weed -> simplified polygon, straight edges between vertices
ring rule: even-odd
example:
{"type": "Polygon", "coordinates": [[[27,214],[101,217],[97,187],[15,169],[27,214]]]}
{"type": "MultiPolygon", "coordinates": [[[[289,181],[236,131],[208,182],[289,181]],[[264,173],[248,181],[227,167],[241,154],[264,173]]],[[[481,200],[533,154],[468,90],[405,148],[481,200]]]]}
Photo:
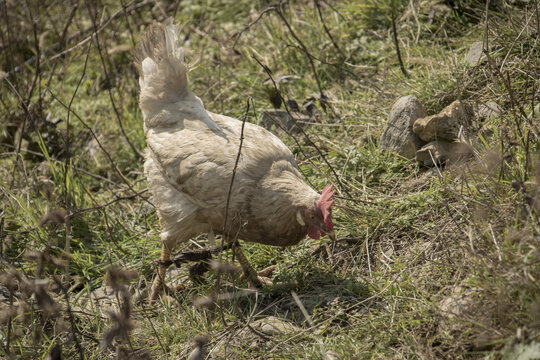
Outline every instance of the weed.
{"type": "MultiPolygon", "coordinates": [[[[205,354],[209,358],[267,359],[324,358],[326,353],[346,359],[399,358],[499,358],[512,344],[540,341],[538,282],[540,277],[538,132],[540,15],[537,1],[471,1],[306,0],[295,2],[188,0],[181,1],[93,2],[86,0],[65,5],[57,2],[0,2],[0,193],[0,357],[23,359],[183,358],[205,354]],[[336,242],[306,240],[297,246],[283,249],[249,243],[241,243],[256,269],[275,264],[274,287],[251,291],[237,274],[230,249],[223,252],[220,260],[169,270],[167,283],[187,285],[150,305],[145,301],[159,253],[159,226],[143,174],[144,131],[138,105],[138,82],[130,51],[142,31],[153,21],[165,22],[169,18],[180,24],[187,60],[196,65],[189,74],[192,91],[202,98],[208,110],[239,118],[245,114],[246,98],[252,99],[246,121],[258,122],[264,108],[309,103],[311,119],[299,136],[279,129],[279,135],[291,148],[307,181],[317,188],[330,180],[339,186],[334,216],[339,236],[336,242]],[[501,111],[478,122],[474,160],[441,169],[422,169],[418,164],[380,151],[377,141],[396,98],[416,94],[430,115],[459,98],[476,106],[493,100],[501,111]],[[256,327],[273,317],[295,329],[268,334],[256,327]],[[471,43],[482,41],[484,52],[475,66],[463,60],[471,43]]],[[[206,241],[197,237],[183,251],[184,256],[201,254],[206,241]]]]}

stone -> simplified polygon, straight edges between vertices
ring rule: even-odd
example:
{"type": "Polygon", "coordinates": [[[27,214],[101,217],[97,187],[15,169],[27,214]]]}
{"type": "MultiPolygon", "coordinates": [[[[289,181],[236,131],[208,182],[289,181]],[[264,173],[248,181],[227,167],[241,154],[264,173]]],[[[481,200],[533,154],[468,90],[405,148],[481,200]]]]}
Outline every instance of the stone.
{"type": "Polygon", "coordinates": [[[422,140],[428,142],[440,139],[449,140],[454,140],[460,138],[460,135],[466,136],[470,126],[474,117],[474,113],[472,109],[469,105],[458,100],[456,100],[445,108],[438,114],[417,119],[413,125],[413,131],[422,140]]]}
{"type": "Polygon", "coordinates": [[[119,307],[118,300],[115,292],[109,286],[103,286],[89,292],[83,292],[74,305],[75,310],[80,310],[85,312],[107,317],[109,313],[118,311],[119,307]]]}
{"type": "Polygon", "coordinates": [[[308,115],[298,112],[291,111],[290,114],[285,110],[273,109],[268,109],[263,111],[262,117],[260,123],[260,125],[269,130],[275,127],[276,130],[280,129],[292,133],[297,133],[301,132],[301,129],[306,127],[307,123],[309,123],[310,119],[308,115]]]}
{"type": "Polygon", "coordinates": [[[465,56],[465,60],[468,64],[472,66],[476,66],[480,61],[483,55],[483,43],[482,41],[479,41],[472,43],[466,55],[465,56]]]}
{"type": "Polygon", "coordinates": [[[439,309],[443,316],[447,318],[460,318],[466,316],[471,310],[471,298],[475,293],[475,291],[468,289],[466,289],[460,286],[456,286],[453,290],[450,296],[442,300],[439,304],[439,309]]]}
{"type": "Polygon", "coordinates": [[[380,139],[380,146],[381,150],[395,153],[409,159],[414,159],[416,152],[424,144],[420,138],[413,132],[413,125],[416,120],[427,116],[425,109],[418,99],[413,95],[409,95],[398,99],[394,104],[391,110],[388,120],[388,124],[380,139]]]}
{"type": "Polygon", "coordinates": [[[476,109],[476,114],[479,121],[483,121],[489,119],[494,118],[500,115],[501,111],[501,110],[497,103],[493,101],[489,101],[484,104],[480,104],[476,109]]]}
{"type": "Polygon", "coordinates": [[[280,339],[283,335],[287,337],[301,333],[302,329],[283,319],[273,316],[268,316],[256,320],[250,321],[249,326],[242,326],[238,329],[232,329],[228,336],[222,338],[212,345],[212,354],[211,358],[225,358],[229,357],[237,351],[245,352],[247,348],[258,351],[262,349],[268,349],[269,340],[273,344],[280,341],[280,339]]]}
{"type": "Polygon", "coordinates": [[[478,315],[474,312],[478,305],[476,300],[474,299],[478,297],[478,290],[457,285],[453,288],[451,294],[440,301],[438,305],[438,309],[440,314],[439,331],[446,332],[458,332],[463,331],[466,327],[464,320],[469,319],[473,316],[478,315]]]}
{"type": "Polygon", "coordinates": [[[327,352],[326,352],[323,359],[326,360],[337,360],[341,359],[341,356],[335,352],[333,351],[329,351],[327,352]]]}
{"type": "Polygon", "coordinates": [[[533,342],[529,344],[520,343],[513,345],[507,348],[503,355],[502,360],[535,360],[540,359],[540,342],[533,342]]]}
{"type": "Polygon", "coordinates": [[[293,325],[278,318],[273,316],[268,317],[260,320],[255,321],[252,325],[253,328],[258,330],[264,334],[269,336],[273,336],[278,335],[284,333],[292,333],[301,331],[301,329],[293,325]]]}
{"type": "Polygon", "coordinates": [[[472,147],[468,144],[462,141],[455,141],[451,142],[442,140],[438,140],[428,143],[416,152],[416,159],[426,167],[448,163],[448,162],[453,163],[468,157],[472,154],[472,147]]]}

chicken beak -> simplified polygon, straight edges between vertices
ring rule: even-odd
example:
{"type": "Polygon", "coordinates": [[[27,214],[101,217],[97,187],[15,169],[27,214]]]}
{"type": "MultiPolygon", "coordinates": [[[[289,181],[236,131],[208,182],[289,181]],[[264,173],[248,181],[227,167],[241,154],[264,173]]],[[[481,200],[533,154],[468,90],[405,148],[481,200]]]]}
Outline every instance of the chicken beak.
{"type": "Polygon", "coordinates": [[[333,230],[327,233],[327,234],[330,238],[332,241],[336,241],[335,231],[333,230]]]}

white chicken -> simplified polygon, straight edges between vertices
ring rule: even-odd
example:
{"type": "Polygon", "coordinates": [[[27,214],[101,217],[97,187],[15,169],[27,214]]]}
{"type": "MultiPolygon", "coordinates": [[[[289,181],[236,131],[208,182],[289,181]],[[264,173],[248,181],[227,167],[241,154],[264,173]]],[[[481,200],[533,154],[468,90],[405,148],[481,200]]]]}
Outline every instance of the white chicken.
{"type": "MultiPolygon", "coordinates": [[[[233,118],[208,112],[199,98],[189,90],[187,75],[189,70],[184,60],[183,50],[178,44],[178,28],[174,25],[151,25],[138,42],[135,58],[140,75],[140,106],[144,119],[144,129],[147,141],[145,169],[153,199],[160,220],[162,245],[161,261],[168,261],[174,248],[199,234],[214,232],[220,234],[229,241],[241,240],[277,246],[295,245],[307,235],[315,240],[326,234],[334,237],[331,211],[333,191],[331,185],[325,187],[320,195],[304,182],[291,152],[279,138],[261,127],[250,123],[245,124],[243,146],[230,196],[227,223],[224,224],[227,198],[240,142],[242,122],[233,118]]],[[[260,280],[238,246],[235,246],[236,255],[248,279],[254,284],[260,284],[260,280]]],[[[152,288],[151,300],[158,298],[167,267],[160,266],[152,288]]]]}

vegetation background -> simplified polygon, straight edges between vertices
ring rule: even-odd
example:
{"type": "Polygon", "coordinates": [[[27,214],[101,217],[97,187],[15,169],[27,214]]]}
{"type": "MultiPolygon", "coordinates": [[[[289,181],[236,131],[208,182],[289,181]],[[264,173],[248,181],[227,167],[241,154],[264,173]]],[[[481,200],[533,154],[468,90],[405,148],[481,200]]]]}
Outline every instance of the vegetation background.
{"type": "MultiPolygon", "coordinates": [[[[54,1],[0,0],[0,323],[0,357],[10,359],[183,359],[202,342],[209,359],[409,359],[512,358],[515,347],[540,341],[540,238],[538,212],[539,50],[540,18],[538,1],[332,0],[266,1],[230,0],[129,1],[89,0],[54,1]],[[332,181],[339,191],[335,214],[338,240],[305,241],[299,246],[283,249],[245,243],[246,255],[258,269],[276,263],[275,286],[250,292],[245,281],[226,274],[217,288],[215,271],[207,274],[199,284],[187,280],[188,266],[170,271],[171,280],[189,285],[152,305],[145,301],[160,250],[159,227],[143,171],[144,134],[138,103],[138,81],[131,52],[140,34],[151,23],[171,19],[182,25],[181,36],[188,60],[194,64],[190,77],[191,87],[209,110],[257,123],[276,92],[267,74],[280,81],[277,87],[284,99],[314,102],[319,110],[303,134],[278,133],[296,154],[301,170],[316,189],[332,181]],[[465,163],[430,169],[379,150],[378,140],[395,99],[410,94],[416,95],[431,115],[458,98],[475,106],[494,100],[501,112],[478,123],[474,158],[465,163]],[[487,54],[474,66],[463,60],[470,45],[482,40],[487,54]],[[280,330],[262,331],[260,325],[272,320],[280,330]],[[393,25],[403,64],[397,59],[393,25]]],[[[188,244],[193,250],[206,244],[204,237],[188,244]]],[[[230,262],[229,251],[221,257],[230,262]]]]}

